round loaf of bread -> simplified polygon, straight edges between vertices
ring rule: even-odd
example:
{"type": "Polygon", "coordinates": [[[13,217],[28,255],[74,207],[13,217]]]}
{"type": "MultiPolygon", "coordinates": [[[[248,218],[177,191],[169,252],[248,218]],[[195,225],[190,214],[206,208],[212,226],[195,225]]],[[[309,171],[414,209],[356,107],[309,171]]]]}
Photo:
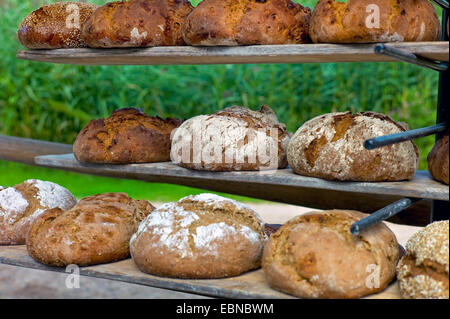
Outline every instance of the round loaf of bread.
{"type": "Polygon", "coordinates": [[[243,107],[233,106],[217,112],[211,115],[203,115],[192,118],[184,122],[179,128],[175,130],[172,139],[171,160],[181,166],[192,169],[210,171],[266,170],[287,167],[286,151],[289,140],[289,135],[284,124],[279,123],[276,114],[268,107],[263,105],[259,111],[253,111],[243,107]]]}
{"type": "Polygon", "coordinates": [[[431,151],[428,156],[428,167],[429,171],[433,178],[439,181],[448,185],[449,183],[449,135],[447,134],[438,140],[431,151]]]}
{"type": "Polygon", "coordinates": [[[134,47],[175,46],[185,45],[182,36],[182,29],[186,16],[190,13],[193,8],[188,0],[132,0],[130,1],[120,1],[108,3],[96,10],[86,22],[82,25],[82,38],[89,47],[101,48],[134,47]]]}
{"type": "Polygon", "coordinates": [[[171,134],[172,130],[181,125],[182,120],[174,119],[162,119],[158,117],[151,117],[136,109],[129,108],[114,111],[108,118],[104,119],[92,120],[78,135],[74,143],[73,148],[74,155],[76,159],[82,162],[93,163],[106,163],[119,164],[160,162],[170,161],[171,134]]]}
{"type": "Polygon", "coordinates": [[[313,12],[309,30],[311,38],[315,43],[359,43],[392,42],[437,41],[440,37],[440,23],[432,3],[426,0],[402,0],[398,1],[384,0],[350,0],[346,1],[324,0],[319,0],[313,12]]]}
{"type": "Polygon", "coordinates": [[[26,242],[29,254],[38,262],[52,266],[66,266],[72,264],[84,266],[111,262],[129,257],[129,242],[131,237],[136,231],[140,223],[154,208],[150,203],[144,200],[134,200],[124,193],[107,193],[83,198],[72,208],[68,210],[54,209],[47,211],[34,221],[30,229],[26,242]]]}
{"type": "Polygon", "coordinates": [[[403,298],[426,299],[449,299],[449,220],[432,223],[413,235],[408,241],[406,245],[407,255],[403,256],[397,267],[397,276],[399,283],[401,293],[403,298]]]}
{"type": "Polygon", "coordinates": [[[81,26],[86,20],[95,10],[99,6],[81,2],[59,2],[57,3],[45,5],[27,16],[21,23],[18,30],[18,37],[21,43],[26,47],[32,49],[48,49],[85,47],[85,43],[81,40],[81,26]]]}
{"type": "Polygon", "coordinates": [[[399,256],[398,244],[395,236],[385,224],[378,224],[364,231],[359,236],[351,235],[350,228],[353,223],[368,215],[356,211],[338,210],[331,211],[313,212],[298,216],[285,223],[278,231],[271,236],[264,249],[262,265],[266,279],[270,286],[275,289],[302,298],[357,298],[381,291],[394,279],[396,266],[399,256]]]}
{"type": "Polygon", "coordinates": [[[319,116],[303,124],[293,136],[288,146],[288,161],[294,172],[300,175],[322,178],[329,180],[378,182],[383,181],[398,181],[411,179],[414,175],[418,165],[419,155],[417,147],[410,141],[371,150],[365,150],[364,145],[365,140],[380,136],[406,131],[404,127],[387,116],[371,112],[352,113],[347,111],[346,113],[332,113],[319,116]]]}
{"type": "Polygon", "coordinates": [[[238,1],[228,0],[203,0],[187,17],[183,30],[183,38],[188,45],[211,46],[259,45],[280,44],[294,44],[310,42],[308,33],[311,10],[289,0],[242,0],[238,1]]]}
{"type": "Polygon", "coordinates": [[[30,179],[11,187],[0,189],[0,245],[20,245],[25,244],[26,237],[32,223],[46,210],[54,208],[69,209],[76,204],[76,200],[68,190],[61,186],[54,183],[40,180],[30,179]]]}
{"type": "Polygon", "coordinates": [[[250,270],[260,267],[262,250],[266,237],[263,223],[257,214],[251,208],[226,198],[211,194],[203,194],[195,196],[188,196],[175,203],[170,203],[163,205],[157,209],[142,222],[137,232],[131,239],[131,253],[134,261],[140,270],[147,273],[160,276],[179,278],[218,278],[235,276],[250,270]]]}

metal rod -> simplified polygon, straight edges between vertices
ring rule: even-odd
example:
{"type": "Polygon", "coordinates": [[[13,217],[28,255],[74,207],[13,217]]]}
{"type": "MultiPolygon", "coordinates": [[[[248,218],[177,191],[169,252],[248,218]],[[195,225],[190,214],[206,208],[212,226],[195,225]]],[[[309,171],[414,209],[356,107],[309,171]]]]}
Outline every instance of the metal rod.
{"type": "Polygon", "coordinates": [[[434,2],[442,8],[445,9],[449,9],[449,5],[448,1],[442,0],[433,0],[434,2]]]}
{"type": "Polygon", "coordinates": [[[443,71],[448,70],[448,63],[440,62],[435,62],[435,61],[418,56],[410,52],[395,48],[390,47],[385,44],[377,44],[374,49],[375,53],[389,56],[397,59],[401,61],[406,62],[428,68],[438,71],[443,71]]]}
{"type": "Polygon", "coordinates": [[[362,231],[383,221],[395,215],[409,207],[413,204],[422,199],[418,198],[404,198],[387,206],[375,212],[369,216],[356,222],[352,225],[350,229],[351,233],[355,235],[359,235],[362,231]]]}
{"type": "Polygon", "coordinates": [[[366,149],[371,150],[381,147],[402,142],[406,141],[439,133],[447,130],[447,123],[441,123],[436,125],[432,126],[403,132],[374,138],[365,141],[364,146],[366,149]]]}

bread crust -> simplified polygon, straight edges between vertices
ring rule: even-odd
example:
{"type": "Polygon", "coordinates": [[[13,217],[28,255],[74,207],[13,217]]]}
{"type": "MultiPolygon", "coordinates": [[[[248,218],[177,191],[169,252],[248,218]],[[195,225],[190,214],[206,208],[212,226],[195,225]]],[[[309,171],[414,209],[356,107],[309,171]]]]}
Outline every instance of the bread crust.
{"type": "Polygon", "coordinates": [[[154,208],[150,203],[144,200],[134,200],[124,193],[107,193],[83,198],[71,209],[64,211],[60,209],[48,210],[33,223],[28,234],[26,242],[28,253],[38,262],[52,266],[66,266],[72,264],[84,266],[111,262],[129,257],[129,240],[136,231],[140,223],[154,208]]]}
{"type": "Polygon", "coordinates": [[[407,180],[413,177],[418,166],[419,154],[418,149],[412,141],[391,145],[373,150],[365,150],[364,141],[371,138],[406,131],[403,126],[385,115],[372,112],[363,112],[357,113],[345,112],[343,113],[331,113],[316,117],[303,124],[293,136],[288,147],[288,162],[294,172],[300,175],[315,177],[329,180],[352,181],[364,181],[371,182],[407,180]]]}
{"type": "Polygon", "coordinates": [[[81,2],[59,2],[54,4],[45,5],[33,12],[23,19],[18,30],[18,40],[26,47],[32,49],[48,49],[85,47],[86,46],[81,37],[81,26],[85,21],[95,10],[99,6],[81,2]],[[77,9],[79,13],[79,17],[78,26],[76,20],[71,18],[77,9]]]}
{"type": "Polygon", "coordinates": [[[390,42],[437,41],[440,37],[440,23],[432,3],[426,0],[350,0],[346,2],[331,0],[319,0],[313,12],[309,30],[312,41],[316,43],[359,43],[390,42]]]}
{"type": "Polygon", "coordinates": [[[332,210],[320,212],[311,212],[294,218],[287,222],[275,233],[270,237],[263,254],[262,265],[267,282],[273,288],[301,298],[357,298],[382,291],[395,278],[395,268],[399,255],[398,243],[394,234],[383,224],[379,224],[363,232],[359,236],[355,236],[350,233],[350,225],[368,215],[356,211],[342,210],[332,210]],[[374,281],[369,277],[374,274],[374,281]]]}
{"type": "Polygon", "coordinates": [[[163,162],[170,160],[171,132],[182,123],[182,120],[169,118],[165,119],[149,116],[137,109],[131,108],[125,108],[114,111],[108,118],[104,119],[92,120],[78,135],[74,143],[73,150],[75,158],[81,162],[94,163],[104,163],[119,164],[140,163],[163,162]]]}
{"type": "Polygon", "coordinates": [[[289,0],[240,0],[236,1],[226,0],[203,0],[187,17],[183,30],[183,37],[186,43],[190,45],[213,46],[288,44],[310,43],[308,33],[311,10],[289,0]]]}
{"type": "Polygon", "coordinates": [[[182,29],[186,16],[190,13],[193,8],[188,0],[132,0],[130,1],[124,1],[110,2],[99,8],[95,12],[82,26],[82,37],[88,46],[96,48],[144,47],[163,46],[179,46],[185,44],[182,37],[182,29]]]}
{"type": "Polygon", "coordinates": [[[449,135],[447,134],[438,140],[431,151],[428,156],[428,167],[429,171],[433,178],[445,184],[449,185],[449,135]]]}

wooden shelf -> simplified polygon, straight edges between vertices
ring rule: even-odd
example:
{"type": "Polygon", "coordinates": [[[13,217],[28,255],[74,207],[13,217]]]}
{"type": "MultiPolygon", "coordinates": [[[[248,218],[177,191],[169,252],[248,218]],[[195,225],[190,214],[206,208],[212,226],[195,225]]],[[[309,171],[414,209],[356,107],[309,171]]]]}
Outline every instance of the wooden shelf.
{"type": "MultiPolygon", "coordinates": [[[[83,65],[181,65],[204,64],[254,64],[277,63],[320,63],[343,62],[389,62],[397,60],[386,56],[374,53],[375,44],[303,44],[299,45],[271,45],[224,47],[194,47],[188,46],[117,49],[67,49],[45,50],[24,50],[18,52],[17,57],[23,59],[44,62],[83,65]]],[[[431,42],[389,43],[388,46],[410,52],[432,60],[449,61],[449,43],[444,41],[431,42]]]]}

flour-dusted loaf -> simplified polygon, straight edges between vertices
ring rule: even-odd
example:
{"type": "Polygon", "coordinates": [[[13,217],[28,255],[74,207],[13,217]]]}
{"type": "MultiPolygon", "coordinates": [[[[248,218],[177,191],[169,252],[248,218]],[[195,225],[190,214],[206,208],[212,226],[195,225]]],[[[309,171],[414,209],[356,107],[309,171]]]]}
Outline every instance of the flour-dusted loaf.
{"type": "Polygon", "coordinates": [[[28,48],[33,49],[48,49],[85,47],[85,43],[81,40],[81,26],[86,20],[95,10],[99,6],[81,2],[59,2],[57,3],[45,5],[29,14],[21,23],[18,30],[18,37],[21,43],[28,48]]]}
{"type": "Polygon", "coordinates": [[[259,111],[253,111],[245,107],[233,106],[217,112],[211,115],[200,115],[185,121],[179,128],[174,131],[172,142],[171,157],[172,161],[181,166],[192,169],[209,171],[260,170],[283,168],[287,166],[286,151],[290,136],[284,124],[279,123],[276,115],[268,106],[262,106],[259,111]]]}
{"type": "Polygon", "coordinates": [[[449,220],[432,223],[423,229],[414,234],[408,241],[406,245],[407,254],[401,259],[397,267],[397,277],[399,282],[401,294],[403,298],[426,299],[449,299],[449,220]]]}
{"type": "Polygon", "coordinates": [[[311,10],[289,0],[203,0],[187,17],[183,30],[183,38],[187,44],[205,46],[218,46],[286,44],[310,43],[308,33],[311,10]]]}
{"type": "Polygon", "coordinates": [[[436,143],[431,151],[428,156],[428,167],[429,171],[433,178],[439,181],[448,185],[449,183],[449,135],[447,134],[439,139],[436,143]]]}
{"type": "Polygon", "coordinates": [[[0,245],[18,245],[25,244],[26,237],[32,223],[42,214],[48,209],[56,208],[69,209],[76,204],[76,200],[72,194],[65,188],[52,182],[30,179],[11,187],[0,189],[0,245]]]}
{"type": "Polygon", "coordinates": [[[34,259],[41,263],[52,266],[66,266],[72,264],[84,266],[111,262],[129,257],[129,242],[131,237],[136,231],[141,221],[155,209],[147,200],[134,200],[124,193],[106,193],[84,198],[77,203],[74,207],[68,210],[54,209],[47,211],[33,222],[26,241],[28,252],[34,259]]]}
{"type": "Polygon", "coordinates": [[[169,118],[163,119],[147,115],[137,109],[131,108],[115,110],[108,118],[104,119],[92,120],[78,135],[74,143],[73,148],[74,155],[80,162],[95,163],[127,164],[136,163],[165,162],[170,160],[171,134],[172,130],[181,125],[182,120],[169,118]]]}
{"type": "Polygon", "coordinates": [[[141,271],[154,275],[179,278],[218,278],[235,276],[250,270],[260,267],[262,250],[266,237],[264,230],[264,224],[255,211],[245,205],[223,197],[211,194],[201,194],[194,196],[188,196],[176,202],[162,205],[146,218],[141,224],[138,231],[131,239],[131,253],[134,261],[141,271]]]}
{"type": "Polygon", "coordinates": [[[364,141],[371,138],[405,131],[404,127],[387,116],[372,112],[364,112],[356,113],[346,112],[344,113],[332,113],[319,116],[308,121],[301,126],[291,139],[288,149],[288,161],[294,172],[300,175],[315,177],[331,180],[376,182],[383,181],[398,181],[411,179],[414,175],[418,165],[419,155],[417,147],[410,141],[370,150],[364,149],[364,141]]]}
{"type": "Polygon", "coordinates": [[[97,9],[87,21],[83,24],[82,31],[82,37],[89,47],[102,48],[129,47],[179,46],[185,44],[182,37],[182,29],[186,16],[190,13],[193,8],[188,0],[132,0],[130,1],[120,1],[108,3],[97,9]]]}
{"type": "Polygon", "coordinates": [[[329,210],[331,211],[313,212],[298,216],[290,220],[271,236],[264,250],[262,265],[267,282],[273,288],[301,298],[357,298],[382,291],[395,278],[395,269],[399,256],[398,244],[395,236],[386,225],[380,223],[364,231],[358,236],[351,234],[350,228],[353,223],[368,215],[356,211],[342,210],[329,210]]]}
{"type": "Polygon", "coordinates": [[[350,0],[346,1],[324,0],[319,0],[313,12],[310,25],[310,35],[313,42],[334,43],[358,43],[391,42],[436,41],[440,39],[440,23],[432,3],[427,0],[350,0]]]}

